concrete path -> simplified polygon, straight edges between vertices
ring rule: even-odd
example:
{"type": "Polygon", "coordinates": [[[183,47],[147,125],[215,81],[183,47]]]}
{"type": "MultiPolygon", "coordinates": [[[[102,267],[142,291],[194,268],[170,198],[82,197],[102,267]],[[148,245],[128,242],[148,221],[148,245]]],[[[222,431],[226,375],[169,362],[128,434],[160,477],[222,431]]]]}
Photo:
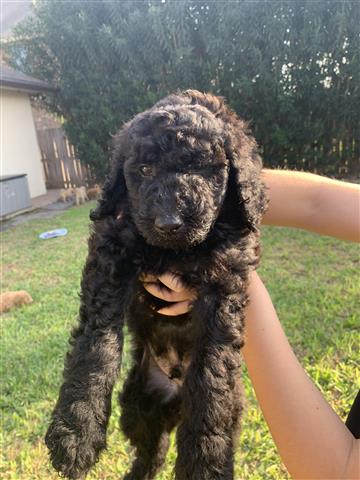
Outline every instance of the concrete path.
{"type": "Polygon", "coordinates": [[[0,224],[0,232],[12,227],[23,224],[30,220],[37,219],[45,219],[54,217],[63,211],[74,205],[75,201],[63,202],[59,202],[58,199],[61,190],[49,190],[46,194],[32,199],[32,207],[30,211],[26,211],[6,220],[2,220],[0,224]]]}

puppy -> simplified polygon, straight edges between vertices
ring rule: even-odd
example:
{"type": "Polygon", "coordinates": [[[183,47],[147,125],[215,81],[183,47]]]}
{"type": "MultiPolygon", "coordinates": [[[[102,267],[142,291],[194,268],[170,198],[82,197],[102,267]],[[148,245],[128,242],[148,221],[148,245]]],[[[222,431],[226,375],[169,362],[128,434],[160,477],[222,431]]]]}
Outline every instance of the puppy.
{"type": "Polygon", "coordinates": [[[73,188],[69,188],[61,191],[59,198],[59,201],[65,203],[69,201],[73,200],[75,193],[73,188]]]}
{"type": "Polygon", "coordinates": [[[83,186],[75,189],[75,201],[77,206],[82,205],[80,204],[85,204],[86,201],[88,201],[88,197],[87,195],[86,188],[83,186]]]}
{"type": "Polygon", "coordinates": [[[93,200],[93,199],[97,200],[100,198],[101,194],[101,189],[99,185],[95,183],[94,187],[87,189],[87,196],[89,200],[93,200]]]}
{"type": "Polygon", "coordinates": [[[81,478],[95,464],[106,445],[106,431],[111,410],[111,394],[119,372],[123,343],[123,327],[126,322],[133,341],[133,364],[119,399],[122,409],[120,422],[122,430],[136,450],[136,458],[125,480],[153,479],[165,460],[170,432],[177,426],[177,457],[175,469],[175,480],[233,480],[233,457],[242,409],[240,376],[241,350],[244,343],[244,309],[246,305],[249,273],[258,265],[260,252],[258,228],[267,203],[264,187],[260,180],[261,162],[257,146],[246,125],[226,106],[221,98],[191,90],[169,96],[125,125],[116,136],[112,166],[96,210],[90,215],[93,222],[88,256],[83,273],[79,324],[72,334],[71,349],[66,358],[64,380],[46,437],[52,463],[56,470],[69,478],[81,478]],[[168,271],[180,274],[186,284],[196,289],[198,296],[190,312],[176,317],[167,317],[157,313],[164,303],[148,294],[139,280],[141,274],[160,275],[168,271]]]}
{"type": "Polygon", "coordinates": [[[21,290],[22,291],[11,291],[5,292],[0,294],[0,313],[4,313],[7,312],[13,308],[19,306],[32,303],[33,301],[32,297],[25,291],[21,290]]]}

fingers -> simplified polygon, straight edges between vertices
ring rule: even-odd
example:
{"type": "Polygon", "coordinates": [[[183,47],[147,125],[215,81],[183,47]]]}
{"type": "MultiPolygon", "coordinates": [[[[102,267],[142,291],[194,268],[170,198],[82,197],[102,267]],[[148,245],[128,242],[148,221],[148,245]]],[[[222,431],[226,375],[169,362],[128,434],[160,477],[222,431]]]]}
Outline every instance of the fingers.
{"type": "Polygon", "coordinates": [[[192,300],[196,299],[196,294],[195,290],[186,288],[179,276],[173,273],[166,273],[158,277],[151,275],[140,274],[140,279],[143,283],[144,288],[152,295],[165,301],[169,302],[173,302],[172,304],[157,311],[162,315],[175,316],[187,313],[192,307],[192,300]]]}
{"type": "Polygon", "coordinates": [[[176,275],[176,274],[168,272],[158,277],[161,283],[162,283],[171,290],[175,292],[181,292],[185,290],[186,288],[181,280],[180,276],[176,275]]]}
{"type": "Polygon", "coordinates": [[[179,301],[192,299],[196,299],[196,292],[193,290],[186,287],[185,286],[181,279],[181,277],[173,273],[166,273],[158,277],[148,274],[147,275],[141,274],[139,279],[144,283],[144,287],[153,295],[164,300],[171,301],[179,301]],[[162,286],[163,284],[168,290],[163,289],[162,286]],[[147,284],[150,289],[146,288],[147,284]]]}
{"type": "Polygon", "coordinates": [[[182,291],[185,287],[181,281],[181,277],[173,273],[168,272],[158,277],[150,274],[140,274],[140,281],[147,283],[155,283],[159,281],[165,285],[169,289],[177,292],[182,291]]]}
{"type": "Polygon", "coordinates": [[[192,302],[188,300],[184,301],[183,301],[175,303],[168,307],[163,308],[157,311],[161,314],[169,316],[175,316],[187,313],[191,308],[191,304],[192,302]]]}
{"type": "Polygon", "coordinates": [[[158,280],[158,278],[156,276],[148,274],[145,274],[141,273],[139,277],[140,281],[143,282],[147,283],[147,282],[151,283],[152,282],[157,282],[158,280]]]}
{"type": "Polygon", "coordinates": [[[157,283],[144,283],[143,285],[146,290],[152,295],[163,300],[170,302],[180,302],[191,299],[193,294],[190,290],[184,289],[181,291],[177,292],[164,287],[163,284],[157,283]]]}

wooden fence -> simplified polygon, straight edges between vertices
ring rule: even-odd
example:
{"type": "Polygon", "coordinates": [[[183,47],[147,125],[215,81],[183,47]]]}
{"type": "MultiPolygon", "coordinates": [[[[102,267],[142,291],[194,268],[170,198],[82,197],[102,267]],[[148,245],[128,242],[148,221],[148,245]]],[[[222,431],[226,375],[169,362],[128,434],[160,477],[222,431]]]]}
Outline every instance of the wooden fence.
{"type": "MultiPolygon", "coordinates": [[[[340,178],[349,178],[359,182],[360,163],[359,158],[359,142],[353,139],[349,141],[333,139],[331,145],[321,145],[317,144],[307,147],[306,157],[302,154],[286,150],[274,152],[270,149],[263,154],[266,168],[285,168],[309,171],[340,178]]],[[[75,155],[74,147],[70,145],[62,128],[37,130],[38,138],[45,175],[47,189],[64,188],[91,185],[92,181],[91,168],[87,165],[81,164],[75,155]]]]}
{"type": "Polygon", "coordinates": [[[77,187],[89,184],[90,174],[90,167],[82,165],[75,155],[74,147],[70,145],[66,136],[62,128],[54,128],[56,129],[38,130],[37,134],[45,176],[46,185],[47,189],[77,187]]]}

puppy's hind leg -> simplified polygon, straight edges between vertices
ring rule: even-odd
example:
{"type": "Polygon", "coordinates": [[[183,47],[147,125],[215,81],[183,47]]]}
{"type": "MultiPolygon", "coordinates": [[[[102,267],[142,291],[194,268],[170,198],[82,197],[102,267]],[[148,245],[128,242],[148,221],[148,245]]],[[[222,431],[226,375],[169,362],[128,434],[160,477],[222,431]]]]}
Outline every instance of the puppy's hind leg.
{"type": "Polygon", "coordinates": [[[156,475],[163,465],[169,445],[169,434],[176,424],[178,420],[178,407],[168,404],[162,405],[158,394],[150,394],[146,392],[144,379],[139,371],[138,367],[135,366],[130,373],[120,397],[120,404],[122,408],[120,423],[122,430],[131,443],[136,449],[136,457],[133,463],[131,471],[125,475],[124,480],[149,480],[154,479],[156,475]]]}

